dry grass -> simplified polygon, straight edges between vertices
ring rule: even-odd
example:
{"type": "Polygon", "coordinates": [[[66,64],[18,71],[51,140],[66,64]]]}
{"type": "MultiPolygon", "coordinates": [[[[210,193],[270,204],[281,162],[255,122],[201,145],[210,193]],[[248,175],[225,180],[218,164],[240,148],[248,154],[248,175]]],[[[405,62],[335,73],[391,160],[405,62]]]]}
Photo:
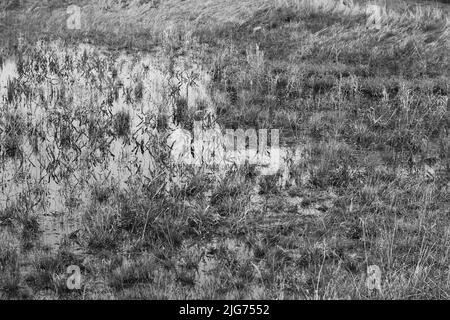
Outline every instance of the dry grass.
{"type": "MultiPolygon", "coordinates": [[[[220,28],[243,25],[259,12],[271,12],[281,9],[286,9],[293,14],[302,16],[317,12],[333,12],[345,15],[357,16],[365,13],[366,1],[345,5],[336,0],[313,1],[309,0],[263,0],[259,1],[249,0],[229,0],[225,1],[211,0],[204,1],[192,0],[143,1],[139,0],[127,1],[100,0],[92,1],[71,1],[70,4],[77,3],[82,9],[82,28],[80,32],[76,32],[66,29],[67,11],[68,2],[49,1],[45,3],[35,2],[29,0],[21,5],[11,5],[7,6],[16,14],[9,14],[4,20],[7,27],[3,34],[9,29],[21,32],[25,37],[48,36],[63,36],[68,39],[79,38],[90,38],[94,41],[100,41],[132,47],[150,48],[156,43],[160,43],[162,37],[175,33],[187,36],[200,27],[220,28]]],[[[422,23],[428,20],[444,19],[448,21],[448,11],[432,5],[417,6],[413,3],[402,1],[397,1],[388,6],[387,15],[382,19],[387,20],[386,28],[390,28],[395,24],[416,23],[422,23]]]]}

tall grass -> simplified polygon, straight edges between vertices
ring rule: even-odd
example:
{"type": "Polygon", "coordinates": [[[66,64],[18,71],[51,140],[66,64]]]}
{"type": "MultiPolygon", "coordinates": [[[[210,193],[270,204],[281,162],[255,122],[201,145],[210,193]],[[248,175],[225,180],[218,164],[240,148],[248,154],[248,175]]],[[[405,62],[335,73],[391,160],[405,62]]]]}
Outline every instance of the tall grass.
{"type": "MultiPolygon", "coordinates": [[[[27,186],[18,201],[0,212],[0,291],[4,297],[28,297],[27,286],[42,295],[60,298],[301,298],[305,299],[376,298],[449,298],[448,270],[450,151],[449,137],[448,22],[443,9],[388,8],[379,30],[366,28],[365,2],[354,1],[342,6],[330,1],[167,1],[118,1],[81,3],[88,23],[77,38],[56,26],[64,22],[63,7],[54,6],[55,14],[41,30],[74,40],[103,38],[118,47],[148,48],[147,31],[161,44],[162,66],[172,81],[156,115],[141,117],[145,139],[136,139],[130,107],[111,111],[120,93],[126,96],[126,106],[146,104],[146,83],[139,77],[131,84],[118,83],[117,65],[86,51],[59,63],[49,45],[31,43],[26,49],[18,82],[9,84],[0,119],[0,142],[2,161],[13,163],[19,159],[27,136],[38,145],[47,138],[61,150],[43,147],[49,158],[45,169],[51,179],[65,179],[72,174],[67,156],[76,154],[85,173],[108,157],[110,140],[120,138],[118,149],[132,143],[134,153],[150,152],[156,165],[145,176],[137,165],[125,184],[108,177],[83,186],[90,199],[76,212],[84,217],[78,230],[66,236],[56,254],[39,247],[32,250],[24,244],[35,241],[25,235],[38,233],[33,200],[43,192],[27,186]],[[300,161],[291,152],[282,172],[262,178],[254,167],[247,165],[219,172],[171,163],[165,134],[174,121],[184,128],[191,129],[193,119],[205,113],[188,110],[189,91],[183,99],[175,63],[179,57],[196,57],[211,74],[210,92],[219,123],[225,127],[282,128],[282,144],[299,146],[300,161]],[[74,109],[66,86],[51,97],[35,89],[44,84],[54,72],[68,79],[76,71],[83,72],[92,83],[107,81],[107,88],[94,86],[90,94],[104,89],[102,103],[83,93],[82,107],[74,109]],[[84,275],[83,293],[69,293],[64,286],[64,268],[69,264],[81,265],[84,275]],[[45,117],[36,122],[15,113],[15,106],[30,98],[44,107],[45,117]],[[382,292],[373,293],[365,285],[367,266],[377,264],[382,271],[382,292]],[[35,255],[27,275],[20,274],[19,258],[27,259],[25,251],[35,255]],[[126,29],[127,42],[109,29],[113,24],[126,29]],[[85,251],[81,258],[70,252],[76,245],[85,251]],[[173,114],[166,112],[172,102],[173,114]]],[[[201,112],[208,107],[199,102],[201,112]]]]}

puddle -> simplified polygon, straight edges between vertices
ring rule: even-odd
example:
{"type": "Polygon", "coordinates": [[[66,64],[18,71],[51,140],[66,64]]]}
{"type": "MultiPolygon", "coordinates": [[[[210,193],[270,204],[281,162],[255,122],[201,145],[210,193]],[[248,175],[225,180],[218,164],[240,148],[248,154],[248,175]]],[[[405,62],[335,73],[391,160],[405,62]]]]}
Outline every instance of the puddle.
{"type": "MultiPolygon", "coordinates": [[[[214,117],[215,110],[211,97],[209,75],[193,62],[182,57],[172,63],[172,68],[168,68],[166,58],[143,54],[111,53],[100,48],[84,44],[74,47],[66,47],[58,42],[39,43],[23,57],[12,57],[5,60],[0,72],[1,113],[9,115],[1,118],[0,129],[8,134],[1,134],[0,183],[0,210],[25,200],[27,208],[37,215],[43,235],[43,242],[53,248],[57,248],[63,236],[79,230],[82,215],[92,203],[92,189],[94,185],[107,185],[114,183],[124,190],[129,180],[136,177],[151,178],[158,165],[154,155],[161,141],[173,145],[172,155],[180,155],[180,150],[191,151],[192,137],[186,135],[181,124],[176,121],[177,103],[183,100],[184,108],[194,112],[201,109],[204,115],[202,123],[206,128],[214,117]],[[161,119],[164,129],[158,130],[161,119]]],[[[268,174],[264,170],[282,169],[281,185],[289,179],[289,165],[304,156],[302,149],[272,148],[263,161],[266,165],[260,169],[262,174],[268,174]],[[273,161],[275,153],[279,160],[273,161]]],[[[181,175],[174,170],[171,183],[180,183],[181,175]]],[[[243,154],[236,152],[230,164],[242,161],[243,154]]],[[[225,172],[226,166],[210,169],[225,172]]],[[[220,132],[224,128],[209,126],[220,132]]],[[[174,157],[173,162],[184,162],[174,157]]],[[[214,143],[224,144],[222,140],[214,143]]]]}

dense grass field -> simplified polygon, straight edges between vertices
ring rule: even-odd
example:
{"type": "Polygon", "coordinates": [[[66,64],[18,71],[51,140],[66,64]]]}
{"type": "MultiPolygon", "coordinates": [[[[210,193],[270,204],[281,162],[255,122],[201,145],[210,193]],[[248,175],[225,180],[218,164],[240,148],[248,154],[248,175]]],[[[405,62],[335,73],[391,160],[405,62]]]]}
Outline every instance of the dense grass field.
{"type": "Polygon", "coordinates": [[[449,6],[443,1],[390,1],[379,28],[367,27],[366,0],[338,6],[332,0],[323,3],[297,0],[255,0],[9,1],[0,4],[0,70],[16,69],[17,79],[0,81],[0,182],[0,299],[448,299],[450,292],[450,39],[449,6]],[[191,130],[197,120],[208,126],[215,122],[223,129],[280,129],[280,144],[284,157],[278,174],[261,175],[257,166],[246,164],[222,169],[180,165],[171,161],[166,139],[174,127],[191,130]],[[67,7],[73,3],[81,7],[81,30],[67,29],[67,7]],[[67,266],[79,265],[82,275],[81,290],[67,288],[67,266]],[[380,290],[369,290],[367,270],[373,264],[381,270],[380,290]],[[51,188],[59,188],[56,205],[51,188]],[[44,224],[51,219],[57,227],[44,224]]]}

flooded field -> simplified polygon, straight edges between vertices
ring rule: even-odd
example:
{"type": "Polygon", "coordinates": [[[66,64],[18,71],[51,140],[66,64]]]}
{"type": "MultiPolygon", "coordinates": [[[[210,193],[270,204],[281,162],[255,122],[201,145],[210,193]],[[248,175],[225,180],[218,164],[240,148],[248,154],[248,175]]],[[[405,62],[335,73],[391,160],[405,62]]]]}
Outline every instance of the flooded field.
{"type": "Polygon", "coordinates": [[[60,236],[78,230],[82,212],[88,207],[94,186],[113,183],[123,188],[131,177],[150,178],[155,167],[151,152],[152,146],[156,150],[169,132],[177,128],[172,121],[173,104],[168,93],[175,85],[187,108],[194,108],[198,102],[203,101],[209,106],[205,84],[208,80],[199,72],[194,85],[183,84],[184,73],[174,69],[171,80],[167,71],[158,69],[158,63],[148,56],[107,55],[92,47],[63,48],[57,43],[35,47],[23,56],[7,58],[1,70],[2,126],[1,196],[0,203],[1,209],[17,205],[31,206],[38,219],[44,242],[52,247],[57,246],[60,236]],[[163,130],[156,128],[158,120],[163,130]],[[25,195],[32,195],[31,199],[25,195]]]}
{"type": "MultiPolygon", "coordinates": [[[[94,196],[99,197],[105,186],[113,185],[125,191],[129,181],[149,181],[162,172],[166,173],[165,188],[183,183],[183,155],[177,148],[191,154],[192,123],[220,132],[225,129],[214,123],[215,111],[209,84],[209,75],[191,61],[181,58],[169,61],[146,54],[111,53],[88,45],[65,47],[59,42],[38,44],[25,50],[20,56],[8,57],[3,63],[0,74],[0,95],[2,100],[0,126],[2,132],[0,174],[0,210],[25,207],[36,217],[44,244],[56,250],[62,238],[79,230],[84,212],[88,211],[94,196]]],[[[261,167],[261,174],[276,173],[280,167],[288,167],[283,161],[289,158],[290,163],[301,160],[303,150],[278,149],[278,142],[269,150],[260,150],[259,154],[265,153],[265,167],[261,167]]],[[[245,160],[245,153],[235,152],[228,166],[209,168],[209,175],[220,176],[232,165],[245,160]]],[[[288,176],[286,170],[279,183],[286,183],[288,176]]],[[[206,144],[200,142],[195,148],[205,148],[206,144]]],[[[222,146],[224,140],[212,142],[222,146]]]]}

